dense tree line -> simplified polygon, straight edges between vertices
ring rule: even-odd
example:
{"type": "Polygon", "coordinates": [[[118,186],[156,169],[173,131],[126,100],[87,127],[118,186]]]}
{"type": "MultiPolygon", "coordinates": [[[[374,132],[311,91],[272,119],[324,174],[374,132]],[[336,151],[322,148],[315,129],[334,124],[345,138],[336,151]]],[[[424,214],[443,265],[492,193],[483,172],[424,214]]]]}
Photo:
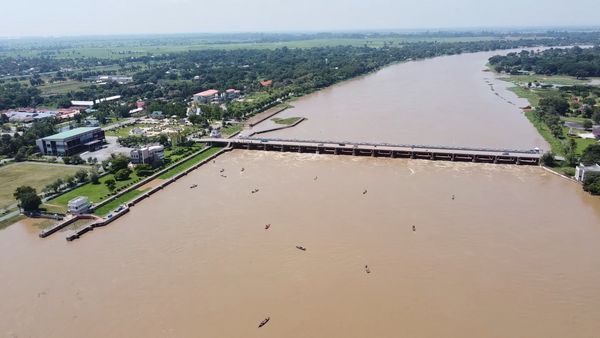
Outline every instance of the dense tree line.
{"type": "Polygon", "coordinates": [[[25,129],[22,134],[16,133],[14,135],[4,134],[0,137],[0,154],[9,157],[14,157],[18,161],[26,160],[26,157],[38,151],[35,142],[37,139],[51,135],[55,133],[55,121],[52,119],[42,119],[33,122],[30,128],[25,129]]]}
{"type": "MultiPolygon", "coordinates": [[[[33,76],[29,81],[34,87],[21,84],[17,86],[12,80],[1,80],[0,87],[0,109],[32,105],[48,105],[67,106],[70,100],[89,100],[106,96],[121,95],[126,98],[162,99],[166,100],[187,98],[195,92],[209,88],[224,89],[233,87],[249,91],[258,90],[258,80],[273,79],[276,87],[285,88],[271,98],[275,99],[290,92],[304,93],[328,86],[336,82],[369,72],[391,63],[400,61],[471,52],[545,45],[562,45],[576,42],[592,43],[600,41],[600,33],[557,33],[554,37],[542,39],[505,40],[500,36],[492,41],[450,42],[416,42],[399,45],[387,45],[381,48],[343,46],[297,49],[282,48],[274,49],[207,50],[135,56],[128,58],[106,59],[79,57],[54,57],[50,56],[36,57],[0,57],[0,74],[26,73],[33,76]],[[98,73],[92,70],[99,65],[116,65],[134,72],[135,83],[124,85],[114,84],[94,85],[70,93],[45,97],[34,86],[41,82],[34,75],[46,72],[55,72],[62,78],[79,80],[83,77],[98,73]]],[[[237,110],[253,110],[258,107],[250,107],[237,110]]]]}
{"type": "Polygon", "coordinates": [[[562,49],[554,48],[538,52],[532,51],[522,51],[519,53],[511,53],[505,56],[495,56],[489,59],[491,65],[499,72],[519,73],[524,71],[547,75],[568,75],[582,78],[587,77],[600,76],[600,46],[596,46],[592,48],[582,48],[577,47],[562,49]]]}

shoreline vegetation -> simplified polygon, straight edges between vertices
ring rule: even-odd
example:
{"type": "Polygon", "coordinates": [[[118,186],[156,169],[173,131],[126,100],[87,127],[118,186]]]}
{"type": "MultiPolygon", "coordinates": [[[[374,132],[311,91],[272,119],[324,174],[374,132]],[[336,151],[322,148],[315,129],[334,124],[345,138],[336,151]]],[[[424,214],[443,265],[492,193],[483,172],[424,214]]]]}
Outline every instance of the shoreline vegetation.
{"type": "MultiPolygon", "coordinates": [[[[529,107],[522,107],[525,116],[548,143],[552,149],[545,155],[542,162],[546,168],[564,177],[571,178],[575,177],[575,167],[581,162],[597,162],[600,158],[594,156],[595,148],[600,147],[592,132],[594,124],[600,124],[600,94],[599,79],[591,77],[600,75],[600,48],[596,47],[585,49],[575,47],[561,49],[550,49],[536,52],[526,51],[493,56],[487,67],[496,74],[501,74],[498,78],[514,85],[508,89],[529,102],[529,107]]],[[[585,191],[591,185],[600,185],[588,182],[587,177],[584,186],[585,191]]],[[[595,188],[588,190],[594,194],[598,193],[595,188]]]]}

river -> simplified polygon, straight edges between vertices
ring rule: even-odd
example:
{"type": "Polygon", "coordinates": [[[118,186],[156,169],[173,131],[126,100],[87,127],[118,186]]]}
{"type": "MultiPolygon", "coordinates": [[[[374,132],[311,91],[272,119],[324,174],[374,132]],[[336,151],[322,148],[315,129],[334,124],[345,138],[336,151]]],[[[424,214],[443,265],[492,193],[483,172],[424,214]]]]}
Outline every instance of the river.
{"type": "MultiPolygon", "coordinates": [[[[131,212],[105,229],[98,229],[69,244],[63,232],[40,240],[31,226],[23,222],[0,231],[0,335],[26,337],[400,337],[597,337],[600,327],[600,200],[582,192],[581,187],[540,168],[396,159],[257,152],[236,150],[197,170],[133,208],[131,212]],[[262,329],[256,326],[266,317],[272,318],[262,329]]],[[[491,112],[477,124],[471,112],[458,136],[433,133],[433,142],[409,128],[383,122],[362,126],[353,119],[363,113],[349,112],[343,119],[319,116],[347,102],[329,97],[326,105],[312,111],[306,124],[276,134],[282,137],[311,137],[350,138],[354,129],[363,140],[438,143],[477,141],[476,134],[484,137],[480,146],[507,147],[544,146],[517,108],[492,94],[503,109],[491,112]],[[485,125],[486,121],[495,121],[511,128],[485,125]]],[[[490,77],[480,69],[486,57],[480,53],[395,65],[374,74],[338,85],[325,91],[347,91],[346,86],[371,85],[374,78],[396,74],[400,83],[411,69],[426,64],[476,62],[475,73],[463,73],[456,83],[470,83],[468,78],[490,77]]],[[[312,106],[329,94],[317,93],[294,103],[297,108],[312,106]]],[[[441,103],[434,99],[422,102],[422,111],[434,111],[441,103]]],[[[416,92],[429,89],[422,73],[414,82],[416,92]]],[[[473,91],[491,91],[487,83],[473,80],[473,91]]],[[[496,88],[507,101],[516,101],[506,89],[496,88]]],[[[381,95],[381,105],[392,106],[386,96],[381,95]]],[[[410,118],[389,116],[390,122],[410,118]]],[[[386,108],[372,109],[381,117],[386,108]]],[[[410,95],[397,91],[411,101],[410,95]]]]}
{"type": "MultiPolygon", "coordinates": [[[[393,65],[375,73],[339,84],[315,93],[291,103],[295,107],[282,113],[278,117],[302,116],[308,119],[293,129],[267,133],[268,137],[290,138],[318,140],[380,142],[407,144],[523,149],[539,148],[549,149],[548,145],[521,113],[520,107],[528,106],[528,102],[505,89],[510,85],[498,79],[493,73],[485,71],[487,60],[497,52],[483,52],[430,59],[393,65]]],[[[255,130],[265,129],[274,123],[256,126],[255,130]]]]}

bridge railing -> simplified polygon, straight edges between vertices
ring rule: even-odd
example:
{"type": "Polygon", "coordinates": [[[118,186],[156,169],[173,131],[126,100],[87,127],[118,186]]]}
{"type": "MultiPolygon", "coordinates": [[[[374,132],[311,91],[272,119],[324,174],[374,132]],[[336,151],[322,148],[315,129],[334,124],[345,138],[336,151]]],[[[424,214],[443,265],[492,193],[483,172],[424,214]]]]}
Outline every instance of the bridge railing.
{"type": "Polygon", "coordinates": [[[292,139],[272,138],[239,137],[236,139],[261,142],[267,142],[271,141],[280,142],[310,143],[323,144],[330,144],[362,146],[371,146],[375,147],[380,146],[398,147],[418,149],[428,150],[431,149],[454,150],[475,151],[502,153],[535,154],[540,154],[540,151],[536,149],[527,150],[519,149],[500,149],[486,148],[464,147],[459,147],[439,145],[426,145],[404,144],[378,143],[362,142],[340,141],[307,140],[292,139]]]}

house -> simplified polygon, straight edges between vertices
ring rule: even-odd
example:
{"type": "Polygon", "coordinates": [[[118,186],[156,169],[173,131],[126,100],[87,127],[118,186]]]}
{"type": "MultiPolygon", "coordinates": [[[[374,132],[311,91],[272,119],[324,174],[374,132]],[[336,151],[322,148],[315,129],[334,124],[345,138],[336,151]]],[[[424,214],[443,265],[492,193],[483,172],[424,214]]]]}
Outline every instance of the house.
{"type": "Polygon", "coordinates": [[[160,161],[164,158],[164,147],[160,145],[154,145],[156,146],[151,146],[132,150],[130,154],[131,156],[131,162],[135,164],[140,164],[144,163],[149,164],[154,163],[160,161]]]}
{"type": "Polygon", "coordinates": [[[219,91],[214,89],[210,89],[193,95],[193,100],[197,102],[202,104],[206,104],[214,101],[219,99],[219,91]]]}
{"type": "Polygon", "coordinates": [[[260,84],[263,87],[268,87],[272,86],[273,82],[273,80],[263,80],[265,81],[261,81],[260,84]]]}
{"type": "Polygon", "coordinates": [[[98,149],[105,143],[105,135],[103,130],[98,127],[80,127],[53,135],[39,139],[35,142],[43,155],[66,156],[70,156],[85,151],[98,149]]]}
{"type": "Polygon", "coordinates": [[[575,175],[575,179],[578,181],[583,182],[585,179],[586,174],[593,172],[600,173],[600,165],[598,164],[587,166],[583,165],[585,164],[580,164],[580,165],[576,167],[575,175]]]}
{"type": "Polygon", "coordinates": [[[153,118],[156,119],[160,119],[164,118],[164,115],[162,111],[154,111],[149,115],[153,118]]]}
{"type": "Polygon", "coordinates": [[[94,117],[88,117],[84,119],[84,124],[89,127],[96,127],[100,126],[100,124],[98,120],[94,117]]]}
{"type": "Polygon", "coordinates": [[[71,214],[75,215],[79,215],[88,213],[90,209],[91,205],[87,197],[80,196],[73,199],[68,202],[68,210],[71,214]]]}
{"type": "Polygon", "coordinates": [[[144,108],[145,106],[145,102],[141,100],[137,100],[139,101],[136,101],[136,108],[144,108]]]}
{"type": "Polygon", "coordinates": [[[237,98],[241,95],[241,91],[236,89],[231,88],[226,90],[225,93],[227,99],[230,100],[237,98]]]}
{"type": "Polygon", "coordinates": [[[219,129],[212,129],[210,135],[211,138],[221,138],[221,133],[219,129]]]}

